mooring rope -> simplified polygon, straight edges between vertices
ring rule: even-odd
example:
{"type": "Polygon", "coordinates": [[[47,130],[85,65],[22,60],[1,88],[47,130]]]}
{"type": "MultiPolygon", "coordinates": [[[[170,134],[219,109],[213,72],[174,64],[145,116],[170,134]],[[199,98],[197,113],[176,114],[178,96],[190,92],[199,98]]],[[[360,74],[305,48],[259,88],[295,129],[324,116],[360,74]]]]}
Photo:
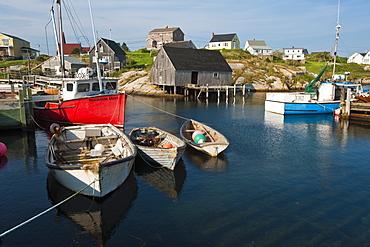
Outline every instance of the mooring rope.
{"type": "Polygon", "coordinates": [[[173,116],[186,120],[190,119],[188,118],[187,118],[171,113],[161,109],[153,106],[149,104],[139,100],[134,97],[130,95],[126,95],[130,97],[131,97],[135,100],[140,102],[141,103],[153,108],[160,111],[173,116]]]}
{"type": "Polygon", "coordinates": [[[334,111],[336,108],[331,108],[321,104],[317,102],[314,102],[325,109],[327,108],[334,111]]]}
{"type": "Polygon", "coordinates": [[[41,216],[53,209],[57,207],[65,202],[69,200],[80,193],[94,183],[98,181],[98,180],[95,179],[94,181],[87,185],[83,188],[75,193],[69,197],[60,202],[53,206],[47,209],[33,217],[14,227],[4,232],[0,235],[0,238],[13,231],[19,228],[28,223],[41,216]]]}

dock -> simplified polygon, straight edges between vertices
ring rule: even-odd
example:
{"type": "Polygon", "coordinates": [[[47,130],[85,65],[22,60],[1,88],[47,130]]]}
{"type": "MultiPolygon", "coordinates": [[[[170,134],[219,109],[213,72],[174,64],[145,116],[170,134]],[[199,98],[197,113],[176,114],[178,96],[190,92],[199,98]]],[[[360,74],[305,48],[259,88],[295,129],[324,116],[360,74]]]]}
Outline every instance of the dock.
{"type": "MultiPolygon", "coordinates": [[[[348,89],[347,93],[347,97],[346,101],[341,100],[342,102],[340,108],[340,118],[350,120],[367,123],[370,123],[370,97],[368,97],[358,96],[357,101],[351,101],[350,98],[350,92],[348,89]]],[[[342,97],[344,94],[344,92],[342,92],[342,97]]]]}
{"type": "MultiPolygon", "coordinates": [[[[25,87],[18,87],[18,94],[12,93],[11,94],[3,93],[0,94],[0,130],[19,129],[24,129],[30,126],[33,126],[32,116],[33,112],[32,105],[32,94],[30,89],[25,87]]],[[[12,89],[13,93],[15,90],[13,87],[12,89]]]]}
{"type": "Polygon", "coordinates": [[[251,90],[249,87],[248,89],[244,83],[244,85],[220,86],[211,86],[207,85],[203,86],[199,86],[194,84],[187,84],[184,88],[184,94],[185,96],[189,96],[193,94],[197,99],[200,98],[202,94],[205,94],[206,99],[208,99],[210,94],[212,93],[213,94],[217,93],[218,100],[221,96],[221,94],[225,94],[226,99],[227,98],[231,95],[235,97],[237,93],[241,91],[243,96],[248,92],[248,94],[251,90]]]}

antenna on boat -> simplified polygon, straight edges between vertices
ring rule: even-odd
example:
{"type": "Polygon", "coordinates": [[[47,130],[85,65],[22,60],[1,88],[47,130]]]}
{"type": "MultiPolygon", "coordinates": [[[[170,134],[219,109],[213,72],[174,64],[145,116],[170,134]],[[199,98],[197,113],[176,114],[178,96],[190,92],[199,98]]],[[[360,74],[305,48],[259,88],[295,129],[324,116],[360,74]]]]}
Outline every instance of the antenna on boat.
{"type": "Polygon", "coordinates": [[[340,0],[338,0],[338,4],[337,19],[337,24],[335,28],[336,28],[336,37],[334,47],[334,60],[333,71],[333,75],[334,77],[336,67],[336,63],[337,51],[339,36],[339,31],[341,28],[340,21],[339,23],[340,9],[340,0]]]}
{"type": "Polygon", "coordinates": [[[97,73],[99,84],[99,89],[102,93],[103,90],[103,86],[102,84],[101,73],[99,63],[98,50],[96,37],[94,23],[93,19],[93,15],[91,6],[91,2],[92,1],[88,0],[90,13],[91,22],[93,31],[94,42],[95,46],[95,55],[96,59],[97,73]]]}

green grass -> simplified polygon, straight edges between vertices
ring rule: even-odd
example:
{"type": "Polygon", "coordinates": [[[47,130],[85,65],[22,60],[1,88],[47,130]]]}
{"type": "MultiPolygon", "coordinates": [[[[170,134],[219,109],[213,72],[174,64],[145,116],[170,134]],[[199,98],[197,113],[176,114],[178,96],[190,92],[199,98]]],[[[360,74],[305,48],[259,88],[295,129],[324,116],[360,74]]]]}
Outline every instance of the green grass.
{"type": "Polygon", "coordinates": [[[153,63],[154,59],[153,54],[152,54],[149,52],[133,51],[135,52],[128,52],[126,53],[127,61],[127,67],[130,68],[136,68],[149,70],[151,67],[153,63]]]}
{"type": "Polygon", "coordinates": [[[11,60],[9,61],[0,61],[0,68],[3,68],[11,66],[20,65],[26,65],[28,64],[28,60],[11,60]]]}

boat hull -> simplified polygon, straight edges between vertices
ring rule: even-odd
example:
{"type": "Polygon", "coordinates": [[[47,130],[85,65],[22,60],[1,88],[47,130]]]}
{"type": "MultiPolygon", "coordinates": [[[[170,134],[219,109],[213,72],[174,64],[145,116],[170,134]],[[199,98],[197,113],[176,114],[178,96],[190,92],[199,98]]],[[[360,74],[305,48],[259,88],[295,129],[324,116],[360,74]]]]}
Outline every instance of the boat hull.
{"type": "Polygon", "coordinates": [[[139,156],[145,161],[151,164],[158,166],[158,168],[164,167],[174,171],[175,166],[182,156],[185,151],[186,147],[186,143],[179,138],[167,132],[154,127],[145,127],[141,128],[136,128],[129,132],[130,139],[137,145],[139,156]],[[142,130],[152,131],[156,131],[160,135],[165,135],[165,138],[158,143],[154,146],[146,146],[140,145],[137,138],[142,130]],[[163,148],[162,145],[166,143],[171,143],[173,147],[171,148],[163,148]]]}
{"type": "Polygon", "coordinates": [[[136,148],[126,135],[117,128],[110,124],[104,124],[102,125],[87,125],[64,127],[59,136],[54,135],[51,139],[46,152],[46,165],[57,181],[69,189],[76,192],[79,191],[81,194],[90,196],[103,197],[116,189],[124,182],[131,172],[137,152],[136,148]],[[96,155],[96,151],[88,147],[98,145],[98,143],[104,146],[104,152],[96,155]],[[103,136],[98,136],[104,131],[109,133],[109,135],[103,136]]]}
{"type": "Polygon", "coordinates": [[[91,196],[102,197],[108,194],[118,188],[126,179],[129,175],[132,169],[134,163],[134,159],[126,162],[121,162],[114,164],[110,166],[101,166],[98,171],[90,170],[86,170],[79,168],[73,169],[66,167],[60,166],[60,169],[53,168],[49,167],[50,171],[57,181],[69,189],[76,192],[80,190],[86,186],[90,184],[85,190],[81,191],[81,194],[91,196]]]}
{"type": "Polygon", "coordinates": [[[212,128],[208,126],[191,119],[187,120],[182,126],[180,130],[180,134],[183,140],[190,146],[197,150],[207,154],[213,157],[215,157],[226,149],[229,145],[228,139],[219,132],[212,128]],[[195,143],[192,138],[192,135],[195,130],[200,130],[205,131],[206,141],[202,143],[195,143]]]}
{"type": "Polygon", "coordinates": [[[71,125],[72,124],[103,124],[110,123],[117,127],[124,127],[125,108],[127,95],[123,93],[116,94],[112,94],[91,96],[75,99],[63,101],[60,103],[51,103],[47,102],[44,107],[34,107],[34,114],[36,119],[44,121],[71,125]]]}
{"type": "Polygon", "coordinates": [[[266,100],[265,103],[265,111],[271,112],[284,115],[290,115],[313,114],[333,114],[335,110],[340,107],[340,101],[324,102],[316,102],[310,103],[306,102],[302,103],[272,101],[266,100]]]}

